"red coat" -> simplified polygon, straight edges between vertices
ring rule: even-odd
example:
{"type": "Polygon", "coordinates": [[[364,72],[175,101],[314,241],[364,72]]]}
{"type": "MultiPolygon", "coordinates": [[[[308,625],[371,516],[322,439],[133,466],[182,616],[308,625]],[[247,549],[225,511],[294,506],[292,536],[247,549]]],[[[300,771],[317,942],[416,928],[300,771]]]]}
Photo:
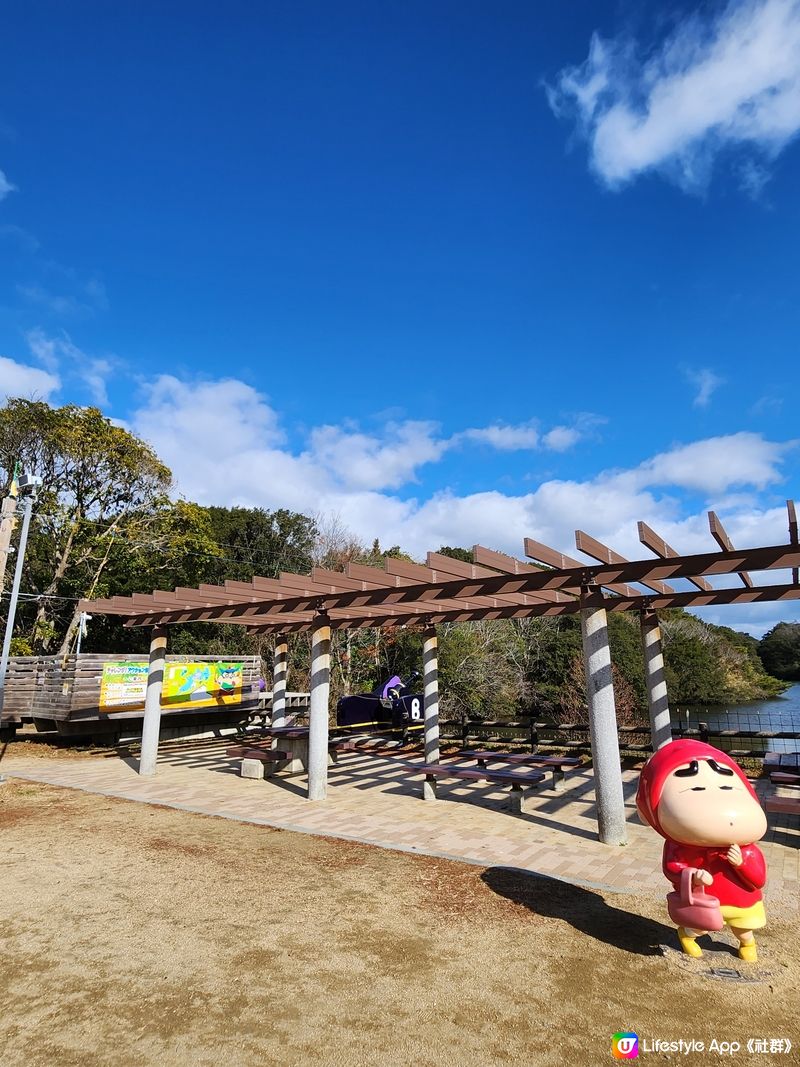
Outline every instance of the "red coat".
{"type": "Polygon", "coordinates": [[[761,850],[754,844],[741,845],[743,864],[738,868],[727,861],[727,847],[705,847],[678,843],[667,839],[664,845],[662,871],[676,889],[680,889],[681,870],[688,867],[706,870],[713,876],[713,884],[707,888],[709,893],[719,899],[721,906],[749,907],[762,899],[761,889],[766,881],[766,862],[761,850]]]}

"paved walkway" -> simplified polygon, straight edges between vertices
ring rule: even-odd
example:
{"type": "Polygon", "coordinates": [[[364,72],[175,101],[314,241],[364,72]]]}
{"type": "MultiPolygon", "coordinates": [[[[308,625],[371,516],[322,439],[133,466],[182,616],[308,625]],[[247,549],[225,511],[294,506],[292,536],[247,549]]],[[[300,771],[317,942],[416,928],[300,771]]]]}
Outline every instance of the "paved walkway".
{"type": "MultiPolygon", "coordinates": [[[[482,782],[439,782],[439,801],[421,800],[422,775],[414,775],[396,759],[364,752],[341,754],[339,765],[330,768],[327,801],[310,803],[305,797],[305,777],[248,780],[238,777],[238,762],[224,755],[230,739],[165,745],[160,753],[157,776],[140,779],[135,758],[110,755],[97,758],[38,758],[6,756],[0,768],[7,775],[95,793],[291,830],[365,842],[383,847],[451,858],[481,865],[509,865],[572,882],[617,891],[643,891],[662,896],[668,887],[660,871],[661,838],[638,821],[633,800],[639,775],[634,771],[623,772],[629,843],[625,848],[606,846],[596,840],[592,770],[568,771],[564,793],[553,793],[547,778],[530,796],[525,815],[510,814],[507,790],[482,782]]],[[[770,816],[770,831],[762,844],[769,866],[768,899],[781,908],[800,913],[800,830],[794,817],[770,816]]]]}

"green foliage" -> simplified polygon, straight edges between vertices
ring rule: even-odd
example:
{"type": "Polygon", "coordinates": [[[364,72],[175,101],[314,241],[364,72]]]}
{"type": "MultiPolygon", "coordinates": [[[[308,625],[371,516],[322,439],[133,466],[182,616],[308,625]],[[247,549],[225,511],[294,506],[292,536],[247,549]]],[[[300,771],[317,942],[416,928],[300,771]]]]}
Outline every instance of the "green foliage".
{"type": "Polygon", "coordinates": [[[800,623],[789,623],[781,622],[765,635],[758,648],[758,653],[765,670],[775,677],[789,681],[800,681],[800,623]]]}

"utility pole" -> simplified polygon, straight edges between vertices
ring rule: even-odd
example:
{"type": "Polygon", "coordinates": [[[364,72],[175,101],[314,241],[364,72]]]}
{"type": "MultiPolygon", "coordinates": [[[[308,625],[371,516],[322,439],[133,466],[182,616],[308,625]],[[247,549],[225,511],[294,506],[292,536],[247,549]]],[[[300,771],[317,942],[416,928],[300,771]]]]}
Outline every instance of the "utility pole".
{"type": "Polygon", "coordinates": [[[88,622],[92,619],[92,615],[81,611],[79,621],[76,648],[75,653],[77,657],[80,654],[82,639],[87,634],[88,622]]]}
{"type": "Polygon", "coordinates": [[[11,537],[16,524],[15,516],[17,505],[19,464],[17,463],[14,468],[8,494],[3,500],[0,512],[0,594],[3,590],[8,557],[11,551],[11,537]]]}
{"type": "Polygon", "coordinates": [[[17,555],[15,571],[7,618],[2,651],[0,658],[0,715],[1,717],[4,704],[5,684],[12,637],[22,575],[25,554],[33,506],[37,490],[41,485],[41,478],[33,475],[22,475],[19,479],[19,490],[24,494],[23,519],[17,555]]]}

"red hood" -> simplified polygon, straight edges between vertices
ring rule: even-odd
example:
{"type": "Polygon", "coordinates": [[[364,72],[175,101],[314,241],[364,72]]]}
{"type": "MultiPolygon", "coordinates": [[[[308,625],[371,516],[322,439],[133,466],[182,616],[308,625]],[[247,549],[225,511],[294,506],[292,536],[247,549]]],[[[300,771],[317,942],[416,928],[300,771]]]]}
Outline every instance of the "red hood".
{"type": "Polygon", "coordinates": [[[641,773],[636,799],[637,808],[642,818],[662,836],[667,837],[661,827],[657,814],[657,810],[665,781],[674,770],[694,760],[713,759],[719,764],[730,768],[746,786],[753,798],[758,801],[757,795],[744,773],[738,765],[728,754],[705,743],[690,739],[680,739],[669,743],[657,751],[646,763],[641,773]]]}

